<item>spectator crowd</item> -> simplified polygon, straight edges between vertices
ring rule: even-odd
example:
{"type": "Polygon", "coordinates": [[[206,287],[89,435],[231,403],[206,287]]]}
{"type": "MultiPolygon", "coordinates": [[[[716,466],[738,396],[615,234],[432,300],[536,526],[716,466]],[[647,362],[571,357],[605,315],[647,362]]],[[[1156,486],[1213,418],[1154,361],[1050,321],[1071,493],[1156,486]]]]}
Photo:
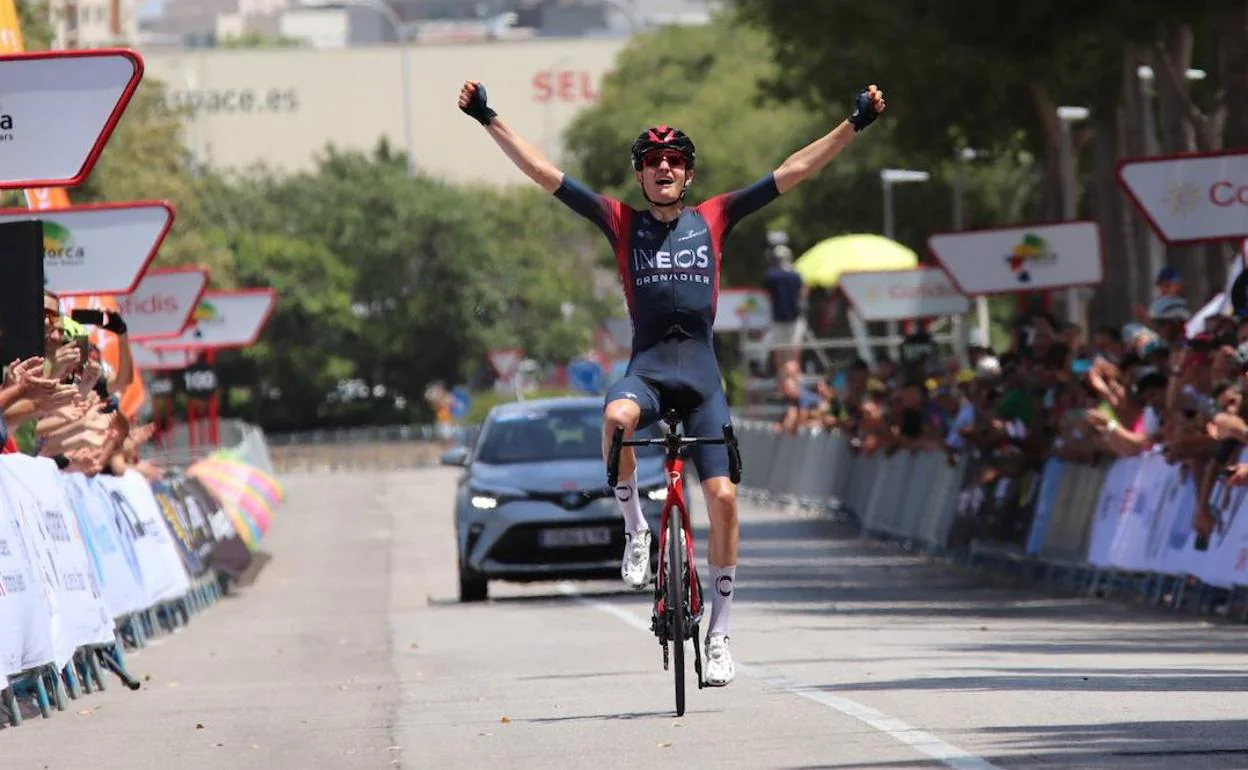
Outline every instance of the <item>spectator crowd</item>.
{"type": "Polygon", "coordinates": [[[1196,480],[1199,500],[1194,523],[1198,538],[1207,538],[1218,524],[1210,497],[1220,477],[1227,487],[1248,486],[1248,463],[1236,462],[1248,436],[1248,308],[1213,314],[1194,325],[1177,271],[1166,269],[1157,278],[1157,295],[1149,308],[1137,308],[1135,320],[1125,326],[1097,328],[1091,335],[1042,311],[1029,312],[1014,323],[1008,349],[994,350],[979,344],[970,347],[968,369],[956,358],[942,358],[925,332],[910,336],[895,361],[885,356],[872,365],[859,359],[813,383],[791,358],[783,363],[777,385],[783,412],[774,428],[791,434],[806,426],[839,431],[848,436],[854,452],[889,456],[900,451],[934,450],[945,453],[953,466],[961,455],[973,456],[979,485],[1041,473],[1048,458],[1095,465],[1150,451],[1162,452],[1169,464],[1178,464],[1196,480]]]}
{"type": "MultiPolygon", "coordinates": [[[[164,475],[161,468],[139,457],[139,449],[154,436],[153,424],[135,425],[119,408],[121,395],[137,375],[128,354],[122,354],[120,371],[110,371],[97,346],[90,343],[87,327],[61,313],[59,297],[49,291],[44,293],[44,355],[13,361],[3,367],[3,379],[0,388],[0,445],[4,454],[19,452],[53,459],[62,471],[121,476],[131,467],[153,481],[164,475]]],[[[116,343],[126,350],[129,343],[125,322],[119,313],[101,312],[100,327],[116,337],[116,343]]]]}

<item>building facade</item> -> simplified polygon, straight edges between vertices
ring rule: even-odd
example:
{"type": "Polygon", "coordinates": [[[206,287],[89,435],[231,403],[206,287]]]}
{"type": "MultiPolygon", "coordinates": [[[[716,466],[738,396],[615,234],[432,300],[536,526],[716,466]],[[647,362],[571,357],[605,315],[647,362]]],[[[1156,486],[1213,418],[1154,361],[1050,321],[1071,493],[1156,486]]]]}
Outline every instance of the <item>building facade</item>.
{"type": "MultiPolygon", "coordinates": [[[[158,79],[167,84],[169,106],[189,108],[187,144],[199,161],[220,169],[244,169],[260,162],[282,171],[306,170],[331,142],[338,149],[372,151],[384,136],[396,149],[404,149],[404,102],[401,89],[403,56],[399,46],[389,45],[325,50],[300,49],[143,51],[147,80],[158,79]]],[[[482,130],[456,108],[455,99],[465,78],[487,83],[491,104],[522,135],[556,159],[562,155],[561,134],[578,111],[597,100],[603,78],[626,41],[618,38],[538,39],[526,41],[407,47],[407,60],[414,159],[420,169],[447,180],[510,184],[525,181],[482,130]]]]}

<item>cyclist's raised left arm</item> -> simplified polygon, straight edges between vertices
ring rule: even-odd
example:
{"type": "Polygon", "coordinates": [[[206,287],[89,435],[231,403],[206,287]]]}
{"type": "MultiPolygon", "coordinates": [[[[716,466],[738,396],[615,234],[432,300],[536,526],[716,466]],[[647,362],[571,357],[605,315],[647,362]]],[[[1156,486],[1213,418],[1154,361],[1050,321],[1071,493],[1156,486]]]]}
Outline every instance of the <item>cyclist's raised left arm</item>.
{"type": "Polygon", "coordinates": [[[786,159],[774,172],[775,184],[779,193],[785,193],[819,172],[848,145],[856,138],[857,133],[866,128],[885,108],[884,93],[872,84],[858,95],[853,114],[830,132],[799,150],[786,159]]]}

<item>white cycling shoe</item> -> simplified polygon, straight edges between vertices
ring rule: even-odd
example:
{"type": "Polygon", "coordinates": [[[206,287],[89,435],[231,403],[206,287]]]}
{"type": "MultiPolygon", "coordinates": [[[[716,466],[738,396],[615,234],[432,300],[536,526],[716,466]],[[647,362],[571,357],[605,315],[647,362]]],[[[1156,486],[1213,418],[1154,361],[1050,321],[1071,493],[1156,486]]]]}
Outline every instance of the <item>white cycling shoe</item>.
{"type": "Polygon", "coordinates": [[[646,588],[650,582],[651,574],[650,554],[651,548],[651,534],[648,529],[633,533],[626,533],[627,542],[624,552],[621,569],[621,576],[626,585],[635,590],[640,590],[646,588]]]}
{"type": "Polygon", "coordinates": [[[705,646],[704,679],[705,685],[713,687],[723,687],[732,682],[735,677],[735,668],[729,648],[727,636],[721,633],[707,635],[705,646]]]}

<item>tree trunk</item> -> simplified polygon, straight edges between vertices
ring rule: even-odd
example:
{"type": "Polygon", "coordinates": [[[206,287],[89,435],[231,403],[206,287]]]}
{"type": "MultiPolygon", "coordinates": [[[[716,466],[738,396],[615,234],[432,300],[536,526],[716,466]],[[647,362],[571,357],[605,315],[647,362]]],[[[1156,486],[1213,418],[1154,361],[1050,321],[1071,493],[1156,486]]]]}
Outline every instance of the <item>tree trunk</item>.
{"type": "MultiPolygon", "coordinates": [[[[1194,37],[1191,26],[1183,25],[1170,30],[1165,38],[1154,45],[1152,58],[1158,102],[1161,148],[1163,153],[1171,154],[1213,149],[1208,122],[1193,105],[1186,71],[1192,64],[1194,37]]],[[[1178,268],[1182,272],[1187,297],[1194,310],[1221,286],[1213,283],[1220,268],[1224,275],[1225,266],[1219,266],[1203,246],[1172,246],[1167,248],[1167,263],[1178,268]]]]}
{"type": "MultiPolygon", "coordinates": [[[[1145,56],[1138,46],[1128,45],[1124,51],[1121,94],[1122,98],[1119,109],[1118,151],[1121,158],[1136,158],[1150,155],[1145,132],[1145,119],[1148,114],[1143,100],[1153,96],[1146,96],[1137,72],[1140,65],[1145,63],[1145,56]]],[[[1151,284],[1153,277],[1149,275],[1149,240],[1156,237],[1146,218],[1129,201],[1124,190],[1119,189],[1118,194],[1124,231],[1124,243],[1131,270],[1126,292],[1130,298],[1131,305],[1148,303],[1151,298],[1151,284]]]]}
{"type": "Polygon", "coordinates": [[[1096,119],[1090,179],[1089,202],[1092,216],[1099,225],[1104,253],[1104,282],[1097,292],[1089,309],[1089,319],[1093,328],[1109,323],[1118,323],[1130,317],[1132,294],[1131,287],[1136,282],[1135,255],[1128,245],[1128,229],[1123,210],[1124,197],[1118,188],[1115,175],[1115,168],[1119,157],[1118,142],[1121,129],[1120,110],[1096,119]]]}
{"type": "Polygon", "coordinates": [[[1041,219],[1048,221],[1057,221],[1062,219],[1062,200],[1063,194],[1061,168],[1061,124],[1056,113],[1057,105],[1049,94],[1046,86],[1040,82],[1031,82],[1029,89],[1043,130],[1044,146],[1044,161],[1042,187],[1042,210],[1041,219]]]}
{"type": "Polygon", "coordinates": [[[1248,0],[1244,0],[1232,8],[1228,8],[1216,27],[1218,36],[1218,82],[1225,92],[1225,123],[1223,129],[1222,146],[1230,148],[1248,148],[1248,0]]]}

